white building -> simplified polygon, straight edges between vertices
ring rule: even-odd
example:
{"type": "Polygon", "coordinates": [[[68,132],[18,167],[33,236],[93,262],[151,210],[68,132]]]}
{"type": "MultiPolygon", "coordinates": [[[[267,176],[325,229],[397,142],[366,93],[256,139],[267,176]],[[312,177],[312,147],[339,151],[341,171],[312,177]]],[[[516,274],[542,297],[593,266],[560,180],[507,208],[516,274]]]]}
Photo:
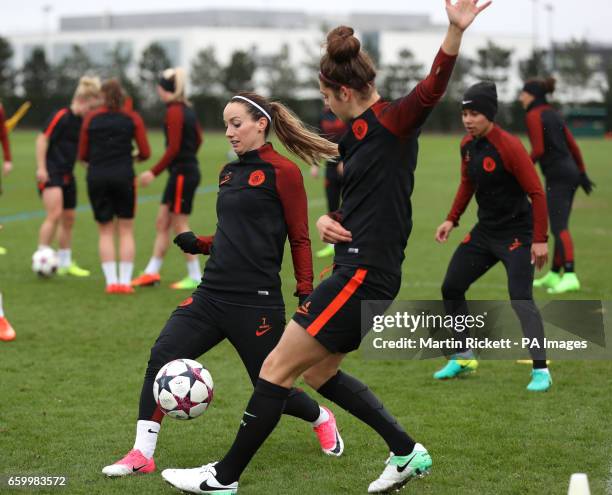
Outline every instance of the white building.
{"type": "MultiPolygon", "coordinates": [[[[188,69],[198,50],[212,46],[221,65],[228,63],[232,53],[237,50],[252,50],[261,59],[277,54],[283,44],[288,45],[293,66],[299,67],[320,51],[326,30],[340,23],[354,27],[358,36],[369,46],[378,47],[381,65],[395,61],[400,50],[406,48],[412,51],[419,62],[429,65],[441,43],[446,27],[432,24],[427,15],[386,14],[327,14],[311,15],[299,11],[227,10],[211,9],[192,11],[119,15],[108,15],[60,18],[59,31],[45,33],[17,34],[8,37],[15,50],[14,65],[20,68],[35,47],[43,47],[50,61],[55,64],[69,53],[73,45],[80,45],[95,63],[104,64],[110,50],[119,45],[124,53],[131,54],[133,72],[143,50],[153,42],[161,43],[174,65],[180,65],[188,69]]],[[[513,98],[521,83],[518,79],[518,61],[529,56],[532,46],[530,37],[524,36],[486,35],[470,31],[463,42],[462,54],[476,59],[478,49],[484,47],[489,39],[502,47],[513,49],[513,67],[509,70],[510,80],[499,96],[504,99],[513,98]]]]}

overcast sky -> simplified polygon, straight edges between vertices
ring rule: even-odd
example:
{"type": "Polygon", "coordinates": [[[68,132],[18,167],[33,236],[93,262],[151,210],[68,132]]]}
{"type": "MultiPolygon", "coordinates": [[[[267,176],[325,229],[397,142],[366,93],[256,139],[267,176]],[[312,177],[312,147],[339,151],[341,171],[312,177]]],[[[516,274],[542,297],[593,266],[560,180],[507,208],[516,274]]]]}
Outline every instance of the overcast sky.
{"type": "MultiPolygon", "coordinates": [[[[0,34],[41,31],[45,25],[44,6],[51,6],[46,18],[51,30],[57,27],[59,17],[68,16],[99,14],[103,12],[120,13],[202,9],[207,8],[224,8],[244,7],[262,9],[277,9],[306,10],[312,12],[324,12],[331,8],[334,12],[353,11],[417,13],[430,14],[435,22],[445,22],[444,0],[376,0],[374,10],[372,0],[310,0],[304,1],[276,0],[116,0],[94,0],[86,4],[80,0],[3,0],[0,12],[0,34]]],[[[532,14],[535,1],[537,13],[537,36],[540,44],[547,44],[550,35],[549,14],[545,9],[545,5],[554,5],[552,21],[554,39],[560,41],[575,37],[612,43],[612,0],[493,0],[493,5],[485,12],[475,28],[490,33],[523,34],[530,37],[533,31],[532,14]]]]}

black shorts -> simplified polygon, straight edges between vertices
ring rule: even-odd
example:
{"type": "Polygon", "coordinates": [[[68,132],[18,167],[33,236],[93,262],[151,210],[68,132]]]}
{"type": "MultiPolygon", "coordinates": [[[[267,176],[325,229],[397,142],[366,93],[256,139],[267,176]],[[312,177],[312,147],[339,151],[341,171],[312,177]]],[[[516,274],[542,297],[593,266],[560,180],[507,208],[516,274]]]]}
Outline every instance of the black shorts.
{"type": "Polygon", "coordinates": [[[397,275],[363,268],[344,266],[336,266],[331,276],[322,282],[299,308],[293,316],[293,320],[303,327],[327,349],[331,352],[348,353],[358,348],[362,339],[361,324],[361,302],[367,300],[393,300],[399,291],[401,283],[401,277],[397,275]]]}
{"type": "Polygon", "coordinates": [[[257,380],[262,363],[279,341],[285,327],[285,312],[283,307],[259,307],[238,305],[215,299],[196,290],[192,296],[183,301],[172,314],[154,346],[163,352],[166,360],[181,358],[196,359],[227,338],[237,351],[246,368],[252,383],[257,380]]]}
{"type": "Polygon", "coordinates": [[[171,213],[188,215],[192,212],[194,195],[200,182],[200,174],[198,168],[182,173],[171,172],[166,185],[162,198],[161,203],[168,205],[171,213]]]}
{"type": "Polygon", "coordinates": [[[38,191],[41,196],[44,189],[55,187],[59,187],[62,189],[63,201],[63,210],[76,209],[77,199],[77,195],[76,182],[72,173],[67,173],[63,174],[50,174],[47,183],[38,183],[37,186],[38,191]]]}
{"type": "Polygon", "coordinates": [[[116,217],[122,219],[130,219],[134,218],[136,201],[136,188],[134,176],[94,176],[87,179],[88,194],[94,215],[95,220],[100,223],[106,223],[111,221],[116,217]]]}

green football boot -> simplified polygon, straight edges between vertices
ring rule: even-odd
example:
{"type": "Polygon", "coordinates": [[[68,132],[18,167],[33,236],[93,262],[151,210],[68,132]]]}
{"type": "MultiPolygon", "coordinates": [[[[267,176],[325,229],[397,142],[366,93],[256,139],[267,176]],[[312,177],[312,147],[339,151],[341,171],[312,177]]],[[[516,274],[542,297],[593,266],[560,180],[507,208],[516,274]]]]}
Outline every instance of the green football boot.
{"type": "Polygon", "coordinates": [[[450,359],[445,366],[433,374],[434,379],[441,380],[454,378],[461,375],[475,372],[478,366],[478,361],[475,359],[463,359],[456,357],[450,359]]]}
{"type": "Polygon", "coordinates": [[[568,292],[574,292],[579,291],[581,286],[577,277],[574,272],[566,272],[561,278],[559,282],[555,285],[547,289],[547,294],[560,294],[568,292]]]}
{"type": "Polygon", "coordinates": [[[62,267],[58,268],[57,273],[62,276],[71,275],[77,277],[90,277],[90,271],[79,267],[74,260],[70,265],[66,267],[62,267]]]}
{"type": "Polygon", "coordinates": [[[538,288],[542,287],[545,288],[550,288],[554,286],[561,281],[561,275],[557,272],[550,271],[545,275],[537,279],[534,279],[533,283],[533,287],[538,288]]]}
{"type": "Polygon", "coordinates": [[[180,290],[195,290],[198,286],[200,284],[200,280],[193,279],[187,276],[179,281],[172,283],[170,286],[171,289],[180,290]]]}
{"type": "Polygon", "coordinates": [[[316,252],[315,256],[318,258],[323,258],[333,256],[335,252],[334,247],[332,244],[328,244],[328,245],[321,249],[316,252]]]}
{"type": "Polygon", "coordinates": [[[533,369],[531,375],[531,380],[527,387],[527,391],[538,392],[543,392],[548,391],[552,384],[552,379],[549,371],[540,369],[533,369]]]}
{"type": "Polygon", "coordinates": [[[432,465],[432,460],[428,452],[421,444],[417,443],[410,454],[403,456],[397,456],[392,454],[386,462],[386,466],[380,477],[371,483],[368,488],[368,493],[390,493],[398,490],[408,482],[412,478],[421,478],[430,473],[432,465]]]}

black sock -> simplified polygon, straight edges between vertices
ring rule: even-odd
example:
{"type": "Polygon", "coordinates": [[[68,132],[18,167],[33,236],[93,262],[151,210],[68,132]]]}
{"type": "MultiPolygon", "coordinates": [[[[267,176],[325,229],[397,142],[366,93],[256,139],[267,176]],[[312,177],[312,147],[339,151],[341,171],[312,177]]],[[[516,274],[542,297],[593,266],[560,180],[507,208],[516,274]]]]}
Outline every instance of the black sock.
{"type": "Polygon", "coordinates": [[[318,392],[324,397],[332,401],[374,429],[385,441],[388,445],[390,450],[396,455],[407,455],[413,450],[415,443],[407,434],[392,415],[386,410],[381,402],[367,386],[355,378],[338,370],[338,373],[319,388],[318,392]]]}
{"type": "Polygon", "coordinates": [[[511,289],[511,304],[513,309],[519,318],[524,336],[531,342],[536,340],[538,345],[530,347],[529,351],[533,364],[534,369],[546,367],[547,356],[544,341],[545,337],[544,332],[543,321],[539,310],[532,299],[527,299],[528,295],[522,294],[516,295],[511,289]]]}
{"type": "Polygon", "coordinates": [[[320,410],[319,404],[301,389],[292,388],[288,396],[283,414],[290,415],[309,422],[314,422],[319,418],[320,410]]]}
{"type": "Polygon", "coordinates": [[[569,262],[565,262],[564,267],[564,273],[570,273],[575,271],[575,266],[573,261],[569,262]]]}
{"type": "Polygon", "coordinates": [[[221,483],[226,485],[237,481],[248,464],[259,448],[273,431],[279,421],[291,389],[280,386],[259,378],[255,385],[255,389],[248,404],[242,419],[241,424],[234,442],[227,454],[215,467],[217,474],[216,478],[221,483]]]}

